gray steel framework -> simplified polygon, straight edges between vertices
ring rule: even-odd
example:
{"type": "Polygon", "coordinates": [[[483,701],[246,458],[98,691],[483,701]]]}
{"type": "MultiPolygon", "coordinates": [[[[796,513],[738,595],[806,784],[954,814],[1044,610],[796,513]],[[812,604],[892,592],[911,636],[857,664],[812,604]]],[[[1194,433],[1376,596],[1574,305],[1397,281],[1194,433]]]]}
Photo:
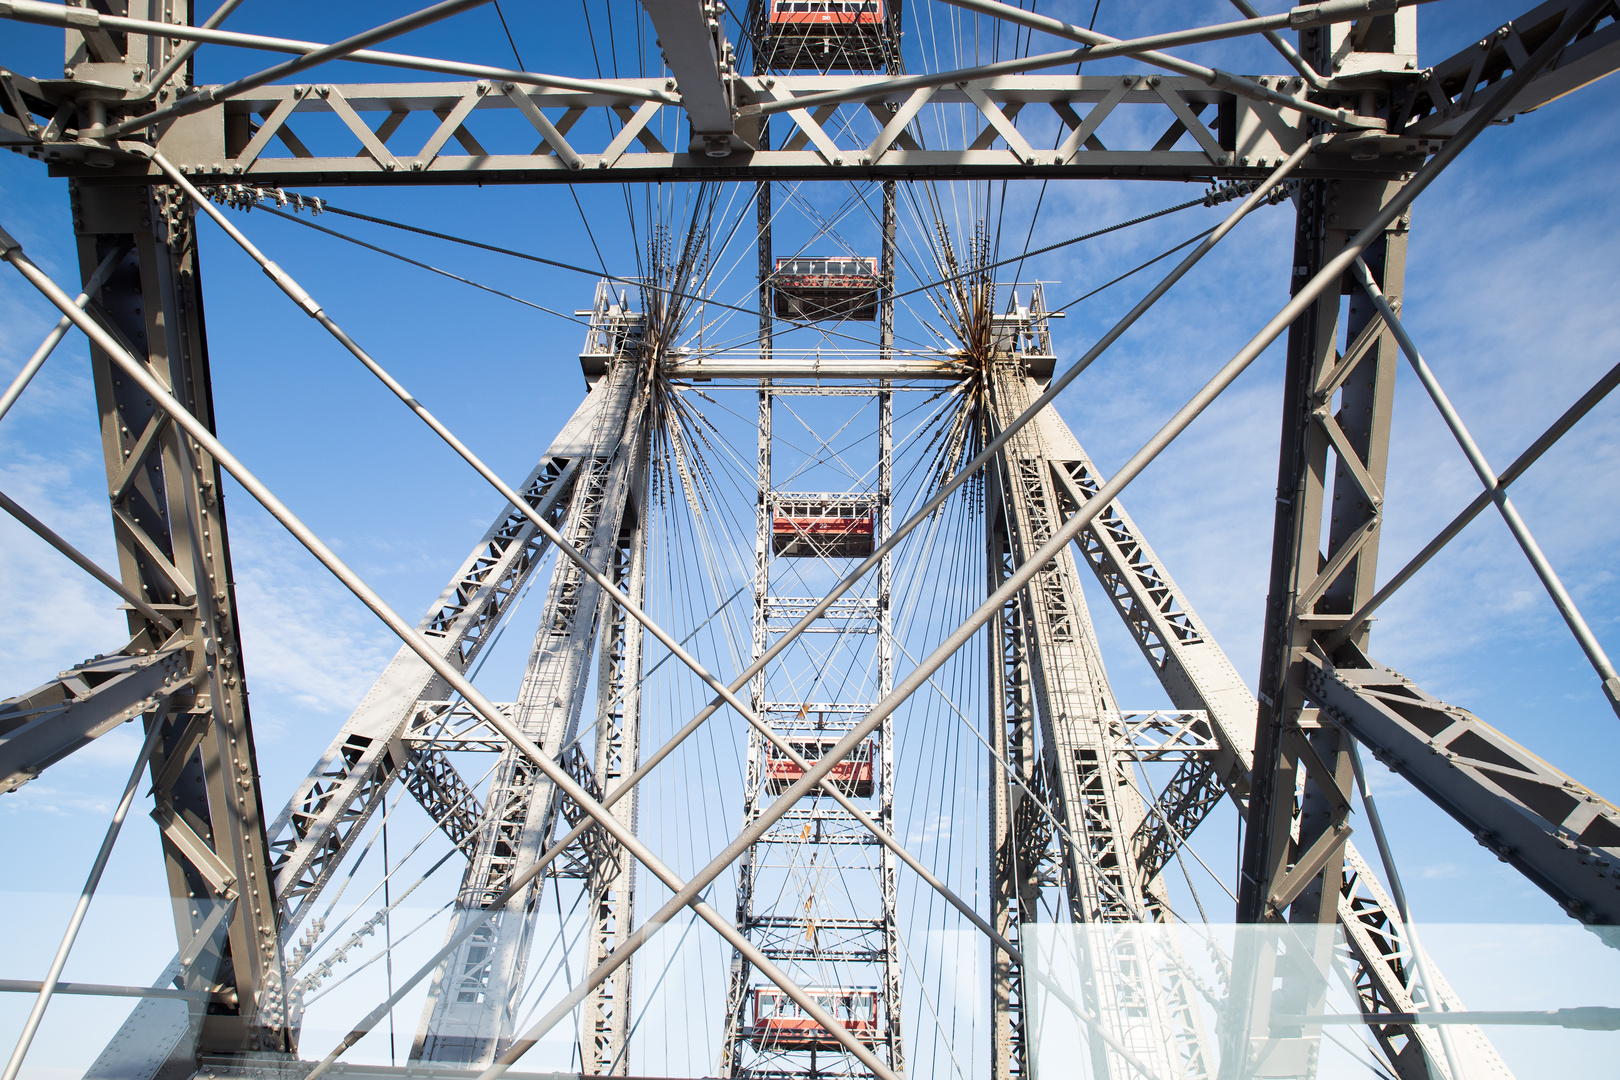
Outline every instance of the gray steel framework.
{"type": "MultiPolygon", "coordinates": [[[[888,662],[873,709],[788,796],[805,793],[982,622],[995,619],[993,768],[1059,813],[1052,829],[1004,784],[992,801],[993,925],[1013,931],[1042,883],[1065,882],[1082,921],[1155,902],[1155,877],[1224,794],[1248,815],[1239,917],[1343,925],[1367,1024],[1398,1076],[1506,1071],[1477,1029],[1462,1025],[1442,1051],[1420,1008],[1458,1008],[1437,972],[1419,992],[1399,912],[1344,836],[1351,795],[1349,738],[1361,741],[1584,922],[1615,922],[1616,809],[1474,718],[1365,659],[1387,448],[1394,338],[1340,254],[1365,254],[1378,289],[1401,294],[1406,202],[1491,118],[1531,109],[1616,67],[1620,29],[1611,2],[1547,3],[1431,71],[1412,74],[1414,20],[1394,4],[1320,4],[1231,32],[1301,28],[1300,76],[1244,80],[1151,51],[1227,30],[1123,44],[986,0],[962,5],[1084,42],[1092,49],[919,78],[734,77],[730,47],[694,3],[647,3],[678,78],[605,84],[488,70],[479,84],[297,88],[264,83],[476,4],[459,0],[328,47],[254,46],[304,55],[225,89],[184,95],[155,144],[188,175],[272,183],[440,183],[711,178],[760,180],[762,358],[771,356],[766,288],[771,178],[1052,176],[1257,177],[1287,156],[1301,158],[1295,301],[1267,334],[1291,321],[1277,528],[1256,743],[1245,740],[1254,704],[1113,495],[1259,350],[1252,345],[1111,482],[1098,475],[1049,408],[1005,444],[991,478],[1003,509],[990,531],[992,601],[890,693],[888,662]],[[1074,538],[1178,706],[1201,711],[1173,727],[1182,769],[1157,803],[1132,802],[1102,783],[1135,751],[1090,648],[1067,541],[1074,538]],[[966,106],[983,120],[963,149],[925,149],[906,129],[927,108],[966,106]],[[517,108],[542,140],[533,150],[489,153],[468,127],[487,108],[517,108]],[[1115,79],[1022,74],[1111,50],[1183,74],[1115,79]],[[1167,110],[1164,136],[1148,146],[1105,147],[1102,126],[1118,106],[1167,110]],[[325,116],[356,138],[356,156],[312,158],[288,125],[325,116]],[[1051,107],[1066,139],[1043,158],[1013,124],[1031,106],[1051,107]],[[413,111],[439,117],[429,143],[402,157],[386,144],[413,111]],[[665,150],[663,110],[684,112],[692,154],[665,150]],[[794,124],[780,150],[770,150],[761,119],[780,111],[794,124]],[[1333,347],[1345,290],[1348,349],[1333,347]],[[830,124],[841,105],[871,127],[830,124]],[[1089,692],[1058,685],[1090,669],[1089,692]],[[1415,184],[1397,182],[1438,148],[1415,184]]],[[[0,140],[70,174],[92,353],[123,590],[135,597],[130,644],[0,708],[0,764],[13,787],[127,717],[142,713],[181,955],[160,980],[182,988],[142,1003],[94,1073],[119,1073],[132,1052],[159,1061],[189,1039],[202,1053],[293,1049],[298,1015],[283,958],[302,917],[396,776],[471,856],[463,892],[473,937],[457,945],[429,1001],[420,1052],[487,1062],[513,1034],[501,1007],[519,981],[537,880],[525,869],[544,847],[570,847],[594,895],[592,957],[619,972],[594,984],[585,1033],[596,1069],[623,1072],[633,908],[632,850],[686,902],[718,869],[681,883],[636,842],[634,794],[607,812],[599,802],[639,758],[634,687],[641,629],[572,562],[559,561],[523,699],[501,710],[475,695],[462,676],[543,551],[536,519],[553,512],[628,604],[639,599],[648,526],[635,507],[644,453],[638,389],[604,428],[622,436],[610,468],[583,452],[549,454],[415,635],[372,599],[410,644],[267,834],[254,765],[216,460],[244,475],[214,437],[191,209],[139,137],[154,96],[135,85],[147,70],[187,83],[186,49],[187,4],[164,6],[173,34],[141,20],[18,1],[0,15],[68,24],[68,80],[43,82],[0,71],[0,140]],[[509,743],[485,809],[423,730],[456,714],[453,687],[497,740],[509,743]],[[547,758],[575,729],[597,631],[603,726],[593,760],[576,753],[566,772],[547,758]],[[549,845],[559,810],[574,839],[549,845]],[[514,911],[482,919],[497,893],[514,911]]],[[[1181,1039],[1192,1068],[1199,1040],[1166,1034],[1180,1006],[1161,986],[1141,999],[1155,1033],[1096,1044],[1099,1064],[1128,1072],[1181,1039]]],[[[997,964],[995,1044],[1020,1071],[1024,995],[1016,965],[997,964]]],[[[625,380],[641,388],[650,370],[590,344],[604,371],[582,414],[625,380]]],[[[1270,1009],[1308,1015],[1321,1001],[1260,1001],[1227,1044],[1242,1059],[1270,1009]]],[[[1020,373],[999,370],[993,378],[1003,425],[1036,399],[1020,373]]],[[[1262,1068],[1310,1072],[1314,1037],[1274,1045],[1262,1068]]],[[[893,182],[884,190],[885,288],[892,297],[893,182]]],[[[783,816],[776,805],[720,857],[722,867],[783,816]]],[[[1239,969],[1265,981],[1287,957],[1242,956],[1239,969]]],[[[0,233],[0,253],[33,276],[15,241],[0,233]]],[[[882,363],[892,363],[892,308],[882,329],[882,363]]],[[[1135,992],[1118,974],[1093,993],[1135,992]]],[[[406,57],[404,65],[453,72],[455,65],[406,57]]],[[[886,892],[892,913],[894,864],[884,846],[886,892]]]]}
{"type": "MultiPolygon", "coordinates": [[[[794,809],[743,854],[738,863],[738,928],[756,939],[765,954],[818,978],[834,972],[839,984],[878,989],[881,1015],[877,1042],[887,1063],[898,1073],[904,1068],[895,855],[866,830],[850,808],[819,802],[804,810],[794,809]],[[841,914],[838,898],[802,896],[803,887],[791,882],[773,905],[761,901],[757,886],[761,874],[811,870],[873,876],[877,894],[876,908],[863,916],[841,914]],[[876,859],[857,851],[841,857],[838,849],[876,847],[876,859]]],[[[753,656],[756,662],[779,636],[811,612],[815,601],[771,596],[772,523],[782,502],[822,505],[844,503],[875,515],[874,541],[880,544],[889,534],[892,461],[892,393],[881,389],[870,391],[877,400],[875,491],[870,493],[786,493],[773,489],[773,393],[770,382],[762,382],[759,397],[758,495],[756,505],[753,656]]],[[[782,738],[841,734],[892,689],[891,570],[887,556],[879,563],[873,596],[837,602],[801,633],[870,635],[872,700],[862,701],[770,701],[766,668],[751,683],[751,707],[782,738]]],[[[722,1062],[734,1076],[820,1076],[848,1074],[849,1064],[822,1054],[774,1049],[750,1021],[751,968],[740,953],[734,954],[729,979],[722,1062]]],[[[871,818],[885,832],[893,829],[894,731],[885,723],[877,731],[871,818]]],[[[752,823],[766,797],[767,742],[757,731],[749,736],[743,821],[752,823]]]]}
{"type": "MultiPolygon", "coordinates": [[[[1070,917],[1084,939],[1082,969],[1092,1008],[1118,1026],[1114,1034],[1160,1076],[1211,1077],[1215,1066],[1186,980],[1157,970],[1153,942],[1141,936],[1143,927],[1161,918],[1164,896],[1141,875],[1131,847],[1144,819],[1144,807],[1134,795],[1118,714],[1083,597],[1074,556],[1067,548],[1044,566],[1020,595],[1016,622],[1003,621],[1001,649],[1010,650],[1008,669],[997,678],[1010,705],[1016,699],[1017,729],[1009,724],[1006,738],[1027,761],[1037,720],[1041,743],[1036,770],[1044,774],[1045,795],[1068,836],[1054,857],[1014,842],[996,866],[1010,879],[991,886],[997,896],[1025,891],[1017,912],[1025,924],[1038,921],[1026,881],[1045,870],[1065,889],[1070,917]]],[[[993,587],[1049,540],[1059,521],[1048,434],[1068,433],[1050,409],[1018,433],[1001,453],[985,512],[992,525],[993,587]]],[[[1020,355],[999,353],[990,358],[991,423],[999,430],[1027,409],[1040,389],[1024,373],[1020,355]]],[[[1131,1066],[1099,1041],[1092,1041],[1092,1076],[1130,1076],[1131,1066]]],[[[1028,1038],[1020,1041],[1018,1058],[1005,1060],[1006,1076],[1034,1069],[1028,1038]]],[[[1027,1003],[1029,987],[1021,981],[1001,993],[1027,1003]]],[[[1007,829],[993,810],[992,836],[1007,829]]]]}
{"type": "MultiPolygon", "coordinates": [[[[1227,797],[1246,815],[1254,756],[1253,733],[1258,703],[1122,505],[1110,503],[1075,541],[1174,703],[1193,712],[1167,731],[1156,717],[1147,722],[1156,729],[1148,741],[1133,733],[1132,744],[1149,744],[1161,760],[1181,748],[1179,765],[1133,838],[1137,857],[1148,879],[1162,871],[1212,808],[1227,797]]],[[[1335,917],[1347,950],[1348,982],[1368,1015],[1408,1012],[1417,999],[1412,948],[1396,905],[1351,842],[1343,846],[1347,869],[1337,898],[1335,917]]],[[[1375,1024],[1372,1030],[1387,1058],[1402,1075],[1440,1057],[1438,1038],[1431,1028],[1394,1021],[1375,1024]]],[[[1065,497],[1060,500],[1065,519],[1095,494],[1106,480],[1071,438],[1053,457],[1051,468],[1065,497]]],[[[1465,1062],[1486,1077],[1510,1074],[1480,1028],[1468,1026],[1453,1032],[1465,1062]]],[[[1435,996],[1448,1011],[1461,1010],[1461,1004],[1437,972],[1435,996]]]]}
{"type": "MultiPolygon", "coordinates": [[[[202,1049],[284,1049],[292,1046],[273,889],[245,692],[219,473],[212,459],[98,349],[91,352],[121,582],[179,627],[172,634],[131,611],[132,640],[120,653],[167,658],[109,685],[59,718],[83,723],[75,738],[102,727],[90,713],[115,706],[110,695],[162,673],[169,686],[152,683],[159,707],[144,714],[143,725],[164,727],[149,770],[182,959],[169,978],[179,988],[210,994],[211,1007],[182,1016],[180,1029],[202,1049]]],[[[74,185],[74,217],[80,260],[87,281],[110,254],[118,257],[90,312],[204,424],[212,425],[212,403],[193,223],[173,194],[160,189],[102,189],[74,185]]]]}
{"type": "MultiPolygon", "coordinates": [[[[430,989],[412,1060],[485,1065],[510,1043],[541,889],[538,881],[448,958],[430,989]]],[[[638,353],[614,357],[599,387],[605,401],[582,435],[585,442],[561,534],[596,566],[612,566],[620,549],[620,534],[645,467],[646,369],[638,353]]],[[[576,734],[599,625],[620,620],[610,611],[606,620],[599,618],[600,589],[570,561],[557,562],[512,720],[547,753],[557,754],[576,734]]],[[[533,861],[550,843],[559,807],[553,787],[522,754],[506,749],[491,782],[478,842],[467,866],[447,941],[507,889],[514,871],[533,861]]],[[[597,865],[591,883],[598,892],[609,889],[618,875],[597,879],[607,866],[597,865]]],[[[633,800],[619,812],[632,822],[633,800]]],[[[616,708],[611,679],[607,704],[616,708]]],[[[610,748],[602,748],[604,761],[614,758],[610,748]]]]}

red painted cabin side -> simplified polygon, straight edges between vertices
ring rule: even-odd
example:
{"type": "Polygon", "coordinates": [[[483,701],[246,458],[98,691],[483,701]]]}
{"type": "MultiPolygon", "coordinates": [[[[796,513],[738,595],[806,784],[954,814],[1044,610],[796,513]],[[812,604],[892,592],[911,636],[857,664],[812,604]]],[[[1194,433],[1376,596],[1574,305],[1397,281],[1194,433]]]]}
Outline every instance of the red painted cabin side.
{"type": "Polygon", "coordinates": [[[898,41],[884,0],[754,0],[753,29],[757,54],[768,70],[805,70],[823,72],[835,70],[881,72],[898,58],[898,41]]]}
{"type": "MultiPolygon", "coordinates": [[[[774,988],[756,988],[754,992],[754,1019],[749,1038],[758,1051],[839,1050],[840,1044],[781,990],[774,988]]],[[[833,989],[806,988],[806,993],[862,1042],[874,1044],[881,1040],[877,1022],[877,991],[868,989],[842,988],[833,989]]]]}
{"type": "Polygon", "coordinates": [[[772,523],[773,553],[789,557],[806,557],[865,558],[874,550],[874,519],[869,513],[861,516],[826,516],[774,515],[772,523]]]}
{"type": "MultiPolygon", "coordinates": [[[[843,760],[833,767],[828,775],[838,789],[848,796],[866,798],[873,794],[873,762],[876,751],[875,741],[868,741],[858,746],[843,760]]],[[[779,794],[803,776],[804,771],[771,744],[766,764],[765,783],[772,794],[779,794]]],[[[839,737],[821,737],[809,740],[789,738],[788,743],[802,758],[813,764],[839,741],[839,737]]]]}
{"type": "Polygon", "coordinates": [[[884,6],[881,0],[774,0],[769,7],[768,21],[774,25],[792,25],[826,23],[849,25],[881,25],[884,17],[884,6]]]}
{"type": "Polygon", "coordinates": [[[837,320],[875,321],[880,298],[881,285],[876,258],[835,256],[795,256],[777,259],[773,276],[773,309],[778,318],[806,321],[837,320]]]}

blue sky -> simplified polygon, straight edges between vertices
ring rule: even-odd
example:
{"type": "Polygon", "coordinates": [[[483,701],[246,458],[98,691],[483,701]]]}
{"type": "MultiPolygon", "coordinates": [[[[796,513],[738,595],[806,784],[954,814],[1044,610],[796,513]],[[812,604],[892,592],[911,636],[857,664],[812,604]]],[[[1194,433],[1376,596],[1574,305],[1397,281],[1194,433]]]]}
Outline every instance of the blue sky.
{"type": "MultiPolygon", "coordinates": [[[[1501,469],[1614,361],[1620,336],[1612,305],[1620,279],[1613,177],[1620,162],[1620,82],[1610,79],[1485,134],[1417,203],[1413,213],[1403,318],[1492,462],[1501,469]]],[[[418,618],[500,508],[500,500],[258,272],[212,224],[202,224],[202,261],[218,426],[222,440],[407,618],[418,618]]],[[[505,478],[522,478],[581,398],[580,326],[432,276],[263,214],[234,215],[235,222],[505,478]]],[[[1468,708],[1602,794],[1620,792],[1620,730],[1587,664],[1500,521],[1487,512],[1381,611],[1370,651],[1448,702],[1468,708]]],[[[1281,349],[1272,348],[1133,485],[1122,499],[1252,687],[1258,665],[1280,422],[1281,349]]],[[[387,632],[237,488],[226,489],[262,787],[273,815],[395,650],[387,632]]],[[[1115,469],[1286,300],[1293,221],[1287,205],[1260,210],[1059,400],[1062,413],[1104,471],[1115,469]]],[[[0,858],[29,870],[3,901],[22,934],[0,977],[38,978],[137,746],[127,730],[104,738],[0,803],[0,858]]],[[[575,262],[631,274],[646,237],[646,193],[607,186],[563,187],[323,191],[336,205],[575,262]]],[[[0,428],[0,487],[106,566],[114,564],[86,347],[70,336],[0,428]]],[[[1602,642],[1617,652],[1617,402],[1604,402],[1515,487],[1515,500],[1602,642]]],[[[88,655],[118,648],[123,620],[104,591],[8,520],[0,522],[0,597],[15,616],[0,626],[7,694],[21,693],[88,655]]],[[[1402,782],[1379,770],[1375,780],[1416,912],[1431,923],[1559,923],[1563,913],[1402,782]]],[[[1478,485],[1436,413],[1404,366],[1399,375],[1380,566],[1387,577],[1473,497],[1478,485]]],[[[170,947],[155,829],[141,811],[127,828],[69,979],[148,982],[170,947]]],[[[1036,243],[1066,237],[1200,194],[1186,185],[1027,181],[1006,185],[1003,250],[1018,250],[1039,197],[1036,243]]],[[[593,278],[326,217],[321,221],[565,313],[589,305],[593,278]]],[[[1062,303],[1220,219],[1221,211],[1198,209],[1029,261],[1024,269],[1062,303]]],[[[22,156],[0,157],[0,222],[58,282],[76,278],[65,184],[22,156]]],[[[581,14],[565,5],[505,4],[514,41],[530,69],[595,76],[581,14]]],[[[409,3],[310,4],[244,4],[229,27],[332,41],[410,10],[409,3]]],[[[487,7],[395,42],[397,50],[504,65],[513,57],[493,9],[487,7]]],[[[1420,7],[1420,61],[1437,63],[1518,12],[1518,4],[1482,0],[1420,7]]],[[[0,378],[10,379],[55,318],[16,274],[0,275],[0,378]]],[[[1093,612],[1116,695],[1125,708],[1166,703],[1134,644],[1093,593],[1093,612]]],[[[1054,328],[1060,364],[1079,354],[1150,286],[1146,274],[1083,304],[1054,328]]],[[[1097,28],[1121,36],[1231,17],[1224,3],[1103,4],[1097,28]]],[[[907,61],[916,69],[972,60],[971,36],[957,55],[944,47],[949,9],[919,2],[908,9],[907,61]]],[[[40,77],[58,74],[60,32],[6,22],[0,32],[0,66],[40,77]]],[[[687,872],[736,827],[737,802],[721,797],[694,813],[700,830],[668,838],[687,872]]],[[[1185,49],[1184,55],[1243,72],[1283,70],[1263,41],[1185,49]]],[[[812,237],[811,211],[833,216],[852,194],[848,187],[801,194],[806,213],[783,218],[777,251],[812,237]]],[[[486,670],[491,686],[516,685],[532,627],[515,628],[486,670]]],[[[728,956],[699,928],[677,956],[712,987],[728,956]]],[[[911,820],[922,839],[929,816],[968,835],[983,824],[936,791],[911,820]]],[[[265,63],[261,55],[202,50],[197,79],[217,82],[265,63]]],[[[751,250],[733,246],[720,300],[748,304],[751,250]]],[[[118,1010],[82,999],[53,1005],[53,1022],[116,1023],[118,1010]]],[[[638,71],[631,5],[612,0],[622,73],[638,71]]],[[[982,189],[942,189],[958,230],[970,221],[982,189]]],[[[852,246],[872,245],[872,217],[859,207],[839,224],[852,246]]],[[[400,78],[356,65],[336,65],[316,77],[334,82],[400,78]]],[[[1230,863],[1230,824],[1212,820],[1201,840],[1230,863]]],[[[698,752],[734,769],[734,727],[698,752]]],[[[1092,5],[1069,0],[1041,10],[1084,23],[1092,5]]],[[[1469,1004],[1492,1008],[1485,977],[1460,989],[1469,1004]]],[[[746,191],[725,190],[725,213],[750,215],[746,191]]],[[[666,1034],[712,1022],[663,1012],[666,1034]]],[[[970,857],[944,855],[977,897],[970,857]]],[[[16,1030],[23,1012],[0,1000],[0,1031],[16,1030]]],[[[606,74],[604,4],[590,0],[606,74]]],[[[901,316],[901,334],[921,337],[921,309],[901,316]]],[[[84,1049],[62,1042],[59,1067],[71,1069],[84,1049]]],[[[676,185],[655,196],[678,208],[691,193],[676,185]]],[[[913,259],[919,222],[901,212],[913,259]]]]}

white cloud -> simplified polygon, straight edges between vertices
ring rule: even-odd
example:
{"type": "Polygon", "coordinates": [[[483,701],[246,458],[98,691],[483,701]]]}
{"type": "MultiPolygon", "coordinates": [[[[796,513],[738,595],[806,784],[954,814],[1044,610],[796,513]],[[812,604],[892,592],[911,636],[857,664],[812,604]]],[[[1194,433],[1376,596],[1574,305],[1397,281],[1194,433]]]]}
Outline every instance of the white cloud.
{"type": "MultiPolygon", "coordinates": [[[[128,639],[127,620],[117,607],[122,601],[9,515],[0,515],[0,602],[12,616],[0,623],[0,648],[8,658],[8,677],[0,694],[16,695],[54,678],[58,672],[95,654],[118,651],[128,639]]],[[[99,565],[116,573],[109,512],[76,486],[79,470],[61,462],[16,453],[0,470],[0,489],[99,565]]]]}
{"type": "Polygon", "coordinates": [[[253,691],[256,729],[266,738],[296,731],[299,738],[327,738],[336,728],[329,718],[347,716],[356,706],[396,651],[398,641],[309,553],[244,495],[231,501],[232,552],[246,675],[253,691]],[[310,713],[327,719],[304,727],[295,721],[310,713]]]}

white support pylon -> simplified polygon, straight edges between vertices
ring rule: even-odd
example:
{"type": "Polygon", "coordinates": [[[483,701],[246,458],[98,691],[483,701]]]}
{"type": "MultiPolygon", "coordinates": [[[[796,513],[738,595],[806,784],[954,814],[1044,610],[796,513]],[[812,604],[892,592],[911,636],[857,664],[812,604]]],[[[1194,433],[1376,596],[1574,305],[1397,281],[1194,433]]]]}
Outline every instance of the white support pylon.
{"type": "MultiPolygon", "coordinates": [[[[447,959],[434,978],[411,1055],[412,1060],[487,1066],[514,1035],[516,998],[521,987],[542,881],[535,882],[447,959]]],[[[605,565],[618,544],[620,527],[647,450],[645,374],[639,355],[615,356],[596,391],[607,393],[580,464],[562,533],[595,565],[605,565]]],[[[599,588],[571,562],[560,562],[554,569],[535,642],[518,697],[514,722],[551,754],[574,736],[583,703],[597,627],[599,588]]],[[[554,787],[521,753],[508,749],[492,776],[485,820],[462,883],[447,939],[505,889],[507,880],[548,846],[557,815],[554,787]]]]}

